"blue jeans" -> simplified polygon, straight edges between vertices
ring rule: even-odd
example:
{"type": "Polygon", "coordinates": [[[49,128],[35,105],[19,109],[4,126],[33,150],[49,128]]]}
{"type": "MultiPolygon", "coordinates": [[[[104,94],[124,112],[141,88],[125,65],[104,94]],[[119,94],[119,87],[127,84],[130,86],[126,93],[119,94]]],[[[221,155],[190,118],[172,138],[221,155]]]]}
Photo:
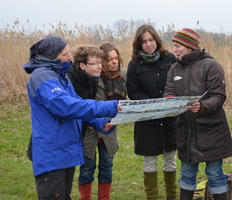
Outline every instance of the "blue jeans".
{"type": "MultiPolygon", "coordinates": [[[[113,168],[112,170],[113,164],[113,157],[110,157],[110,156],[105,146],[104,142],[100,142],[102,143],[98,143],[99,161],[98,170],[99,172],[98,177],[98,181],[102,183],[111,183],[112,181],[112,174],[113,168]]],[[[86,156],[85,160],[85,164],[81,165],[80,168],[80,172],[78,180],[79,185],[80,184],[86,184],[90,183],[94,181],[94,174],[96,167],[96,153],[93,160],[89,159],[86,156]]]]}
{"type": "MultiPolygon", "coordinates": [[[[227,181],[227,179],[222,170],[222,160],[220,160],[216,161],[206,162],[206,165],[205,172],[208,177],[209,183],[209,192],[212,194],[221,194],[227,192],[228,188],[227,181]]],[[[179,183],[181,188],[186,190],[193,191],[196,189],[196,178],[198,171],[198,167],[199,163],[193,164],[188,163],[184,162],[180,162],[182,163],[181,170],[181,177],[179,183]]]]}

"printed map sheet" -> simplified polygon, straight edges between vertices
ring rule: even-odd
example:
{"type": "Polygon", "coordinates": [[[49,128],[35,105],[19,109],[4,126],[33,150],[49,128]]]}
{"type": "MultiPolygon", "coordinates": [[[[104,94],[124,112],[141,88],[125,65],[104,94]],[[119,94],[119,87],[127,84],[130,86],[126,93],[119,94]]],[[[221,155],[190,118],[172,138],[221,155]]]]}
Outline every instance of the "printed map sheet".
{"type": "Polygon", "coordinates": [[[155,99],[137,100],[120,100],[119,103],[122,107],[122,111],[119,111],[117,115],[113,118],[112,119],[111,124],[115,125],[125,123],[141,121],[169,117],[174,117],[183,113],[187,111],[189,106],[194,103],[198,101],[203,96],[178,96],[180,97],[159,98],[155,99]]]}

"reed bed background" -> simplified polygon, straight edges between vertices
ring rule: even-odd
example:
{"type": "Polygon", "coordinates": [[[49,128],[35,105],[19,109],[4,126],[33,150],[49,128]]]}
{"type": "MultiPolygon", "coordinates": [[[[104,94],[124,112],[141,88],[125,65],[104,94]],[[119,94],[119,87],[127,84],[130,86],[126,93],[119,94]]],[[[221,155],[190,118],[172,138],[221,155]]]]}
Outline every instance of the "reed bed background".
{"type": "MultiPolygon", "coordinates": [[[[126,69],[131,57],[133,37],[138,26],[144,21],[136,22],[132,20],[129,22],[121,20],[115,24],[113,28],[108,27],[104,28],[100,25],[91,27],[77,24],[73,27],[69,28],[66,23],[59,22],[58,24],[54,25],[51,24],[45,29],[49,31],[45,31],[41,30],[36,27],[33,29],[29,26],[29,21],[27,21],[28,24],[21,24],[17,19],[13,26],[7,26],[4,28],[0,29],[0,71],[1,69],[0,78],[0,83],[1,87],[0,92],[0,104],[9,103],[28,103],[25,85],[28,79],[28,76],[21,66],[28,61],[29,55],[29,49],[33,44],[49,34],[54,34],[63,38],[68,41],[72,51],[80,45],[95,45],[99,46],[103,42],[112,42],[118,47],[122,55],[124,62],[123,68],[126,69]]],[[[232,102],[230,99],[232,87],[231,82],[232,76],[231,72],[232,62],[232,33],[222,34],[207,32],[200,28],[196,30],[201,34],[201,43],[200,41],[201,48],[205,48],[215,59],[221,63],[225,71],[227,88],[227,97],[226,106],[231,106],[232,102]]],[[[172,44],[171,39],[175,31],[175,25],[168,26],[166,33],[164,30],[158,30],[163,40],[166,47],[172,52],[172,44]]],[[[144,23],[151,23],[149,20],[144,23]]]]}
{"type": "MultiPolygon", "coordinates": [[[[70,28],[64,23],[60,22],[56,25],[49,24],[48,31],[44,31],[37,28],[30,28],[29,23],[22,25],[17,19],[13,26],[7,26],[4,28],[0,28],[0,86],[1,84],[0,93],[0,153],[2,156],[0,158],[0,199],[5,200],[29,200],[36,199],[35,185],[32,173],[31,163],[26,155],[26,151],[31,132],[30,113],[25,85],[29,77],[21,66],[28,61],[29,55],[29,49],[33,44],[49,34],[54,34],[63,38],[69,42],[72,51],[81,45],[99,45],[104,42],[112,42],[118,47],[122,55],[124,62],[123,68],[126,69],[131,57],[133,38],[136,30],[141,23],[131,21],[126,24],[124,20],[114,25],[114,28],[98,26],[90,27],[76,24],[74,27],[70,28]]],[[[118,136],[120,149],[115,156],[114,167],[114,178],[111,196],[111,200],[127,200],[144,199],[145,195],[143,189],[142,164],[142,157],[138,156],[133,153],[133,124],[125,124],[119,125],[119,134],[118,136]]],[[[232,33],[222,34],[207,32],[200,28],[196,30],[201,34],[201,47],[206,49],[216,60],[220,62],[224,69],[226,77],[227,91],[227,100],[225,105],[228,116],[228,121],[231,129],[232,124],[231,119],[232,114],[229,111],[232,103],[231,99],[232,82],[231,84],[232,50],[232,33]]],[[[167,49],[172,52],[172,45],[171,38],[176,30],[174,25],[170,25],[166,31],[162,30],[158,30],[167,49]]],[[[79,193],[78,194],[77,180],[79,168],[77,166],[72,194],[73,199],[78,199],[79,193]]],[[[160,199],[165,199],[162,173],[159,174],[160,195],[160,199]]],[[[224,160],[224,171],[231,173],[231,157],[224,160]]],[[[199,182],[206,179],[204,172],[204,164],[200,166],[198,178],[199,182]]],[[[97,190],[97,180],[94,184],[93,196],[96,200],[97,190]]],[[[177,160],[178,170],[180,166],[179,160],[177,160]]],[[[161,169],[161,161],[158,168],[161,169]]],[[[145,23],[152,23],[148,21],[145,23]]]]}

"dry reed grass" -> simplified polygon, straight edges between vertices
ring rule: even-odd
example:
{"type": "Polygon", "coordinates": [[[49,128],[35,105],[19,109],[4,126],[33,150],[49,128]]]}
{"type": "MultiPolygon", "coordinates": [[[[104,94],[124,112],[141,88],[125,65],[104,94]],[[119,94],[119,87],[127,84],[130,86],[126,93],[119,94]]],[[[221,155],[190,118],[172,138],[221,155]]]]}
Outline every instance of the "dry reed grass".
{"type": "MultiPolygon", "coordinates": [[[[27,62],[29,55],[29,48],[36,42],[44,37],[48,34],[55,34],[63,38],[68,41],[72,51],[78,46],[87,44],[100,46],[101,42],[113,42],[118,47],[121,52],[124,62],[123,68],[126,69],[131,56],[132,48],[132,41],[135,33],[132,30],[134,25],[132,20],[130,26],[121,29],[113,33],[109,28],[104,28],[100,26],[92,28],[90,27],[76,24],[72,29],[68,28],[67,25],[60,22],[55,26],[50,23],[51,30],[47,33],[36,28],[33,30],[29,30],[17,20],[12,27],[6,27],[0,30],[0,66],[1,72],[0,83],[1,87],[0,92],[0,104],[9,103],[28,103],[25,85],[28,79],[28,75],[23,70],[22,65],[27,62]]],[[[201,29],[201,47],[206,49],[215,59],[221,63],[225,71],[227,88],[227,99],[226,106],[232,106],[231,96],[232,84],[231,86],[232,73],[231,69],[232,65],[232,34],[228,35],[223,35],[206,32],[201,29]],[[214,40],[216,36],[218,40],[214,40]]],[[[160,34],[164,41],[165,46],[172,52],[172,43],[170,39],[175,31],[174,26],[170,26],[167,32],[160,31],[160,34]]]]}

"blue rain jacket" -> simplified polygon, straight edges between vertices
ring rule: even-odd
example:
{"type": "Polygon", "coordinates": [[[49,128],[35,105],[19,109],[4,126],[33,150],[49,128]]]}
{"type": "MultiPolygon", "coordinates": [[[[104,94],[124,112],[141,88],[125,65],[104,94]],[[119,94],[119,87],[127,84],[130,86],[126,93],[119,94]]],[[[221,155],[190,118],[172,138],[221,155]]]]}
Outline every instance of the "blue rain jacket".
{"type": "Polygon", "coordinates": [[[87,125],[92,126],[102,132],[103,132],[106,121],[111,121],[105,116],[115,116],[117,112],[117,107],[118,101],[106,101],[84,100],[76,94],[72,85],[65,73],[70,67],[70,63],[67,62],[61,63],[60,60],[41,62],[34,58],[23,66],[25,71],[29,74],[31,74],[27,84],[28,95],[31,107],[32,129],[32,152],[34,176],[54,170],[68,168],[83,164],[84,162],[84,153],[81,133],[83,120],[87,125]]]}

